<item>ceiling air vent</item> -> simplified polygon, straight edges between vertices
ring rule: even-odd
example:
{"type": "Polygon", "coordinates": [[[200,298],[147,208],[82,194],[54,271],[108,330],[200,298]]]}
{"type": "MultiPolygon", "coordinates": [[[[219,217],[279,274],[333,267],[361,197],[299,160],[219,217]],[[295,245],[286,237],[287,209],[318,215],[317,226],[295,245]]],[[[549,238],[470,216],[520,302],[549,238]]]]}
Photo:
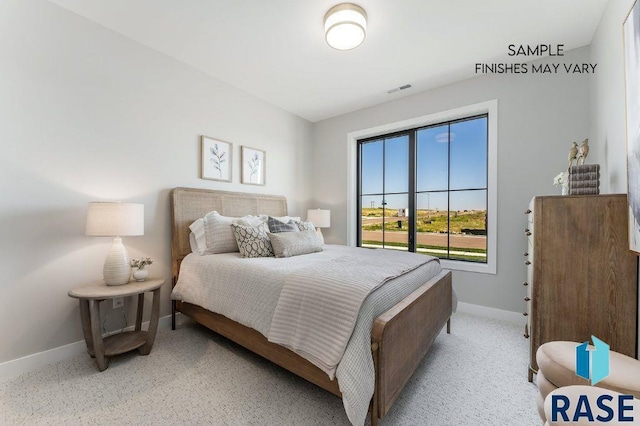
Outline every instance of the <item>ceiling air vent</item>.
{"type": "Polygon", "coordinates": [[[411,88],[413,86],[410,84],[406,84],[387,91],[388,94],[392,94],[393,93],[411,88]]]}

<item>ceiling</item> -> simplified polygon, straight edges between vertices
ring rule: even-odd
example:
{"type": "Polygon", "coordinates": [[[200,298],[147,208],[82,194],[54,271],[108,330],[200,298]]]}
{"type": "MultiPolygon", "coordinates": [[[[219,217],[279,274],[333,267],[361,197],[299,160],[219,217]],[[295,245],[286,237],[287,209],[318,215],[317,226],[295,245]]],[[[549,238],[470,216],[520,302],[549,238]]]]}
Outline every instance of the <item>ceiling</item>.
{"type": "MultiPolygon", "coordinates": [[[[475,76],[475,63],[514,60],[507,56],[509,44],[564,44],[564,50],[589,45],[608,0],[354,0],[368,12],[367,36],[362,46],[350,51],[336,51],[324,42],[323,18],[326,11],[341,0],[49,0],[89,19],[310,121],[314,122],[475,76]],[[413,88],[391,94],[386,91],[410,83],[413,88]]],[[[519,57],[518,62],[534,59],[519,57]]]]}

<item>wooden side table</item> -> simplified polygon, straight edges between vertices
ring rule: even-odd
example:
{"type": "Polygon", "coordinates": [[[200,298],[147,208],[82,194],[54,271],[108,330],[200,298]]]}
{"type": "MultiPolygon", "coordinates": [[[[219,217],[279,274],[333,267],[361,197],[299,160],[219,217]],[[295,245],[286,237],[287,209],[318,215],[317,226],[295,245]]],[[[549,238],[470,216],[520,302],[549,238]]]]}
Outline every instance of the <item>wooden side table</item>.
{"type": "Polygon", "coordinates": [[[108,366],[108,357],[124,353],[139,348],[140,355],[148,355],[152,348],[156,335],[159,317],[160,289],[166,280],[160,278],[155,278],[140,282],[131,282],[127,284],[116,286],[107,286],[104,281],[100,281],[77,287],[69,291],[68,296],[79,299],[82,327],[89,354],[95,358],[99,371],[104,371],[108,366]],[[105,300],[138,295],[138,303],[135,330],[112,335],[103,339],[101,331],[100,318],[100,302],[105,300]],[[148,331],[141,331],[144,303],[144,292],[153,291],[153,296],[151,316],[149,323],[148,331]]]}

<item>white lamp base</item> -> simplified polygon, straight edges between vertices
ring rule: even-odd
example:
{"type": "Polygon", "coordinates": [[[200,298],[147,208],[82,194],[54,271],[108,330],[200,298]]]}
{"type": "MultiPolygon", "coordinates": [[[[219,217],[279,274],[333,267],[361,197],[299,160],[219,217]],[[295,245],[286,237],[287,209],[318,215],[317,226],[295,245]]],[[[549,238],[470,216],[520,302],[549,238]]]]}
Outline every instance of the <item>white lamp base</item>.
{"type": "Polygon", "coordinates": [[[323,235],[321,231],[321,228],[317,227],[319,228],[316,228],[316,232],[320,239],[322,245],[324,245],[324,239],[323,235]]]}
{"type": "Polygon", "coordinates": [[[131,267],[129,255],[120,237],[114,237],[113,244],[105,260],[103,271],[103,276],[107,285],[120,285],[127,284],[129,281],[131,273],[131,267]]]}

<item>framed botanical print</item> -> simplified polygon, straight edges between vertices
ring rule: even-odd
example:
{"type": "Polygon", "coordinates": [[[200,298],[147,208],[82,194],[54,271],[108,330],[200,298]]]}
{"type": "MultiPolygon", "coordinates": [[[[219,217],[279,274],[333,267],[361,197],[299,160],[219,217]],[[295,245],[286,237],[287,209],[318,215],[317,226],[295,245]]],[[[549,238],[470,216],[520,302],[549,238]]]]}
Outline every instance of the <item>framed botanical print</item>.
{"type": "Polygon", "coordinates": [[[219,140],[205,136],[201,136],[202,161],[201,168],[201,178],[204,179],[214,180],[227,182],[231,182],[232,178],[232,155],[233,147],[231,143],[219,140]]]}
{"type": "Polygon", "coordinates": [[[626,102],[626,142],[627,152],[628,194],[629,243],[631,251],[640,254],[640,1],[636,1],[632,8],[623,25],[624,39],[625,74],[626,102]]]}
{"type": "Polygon", "coordinates": [[[265,185],[266,171],[266,155],[265,151],[244,146],[241,146],[241,183],[255,185],[265,185]]]}

